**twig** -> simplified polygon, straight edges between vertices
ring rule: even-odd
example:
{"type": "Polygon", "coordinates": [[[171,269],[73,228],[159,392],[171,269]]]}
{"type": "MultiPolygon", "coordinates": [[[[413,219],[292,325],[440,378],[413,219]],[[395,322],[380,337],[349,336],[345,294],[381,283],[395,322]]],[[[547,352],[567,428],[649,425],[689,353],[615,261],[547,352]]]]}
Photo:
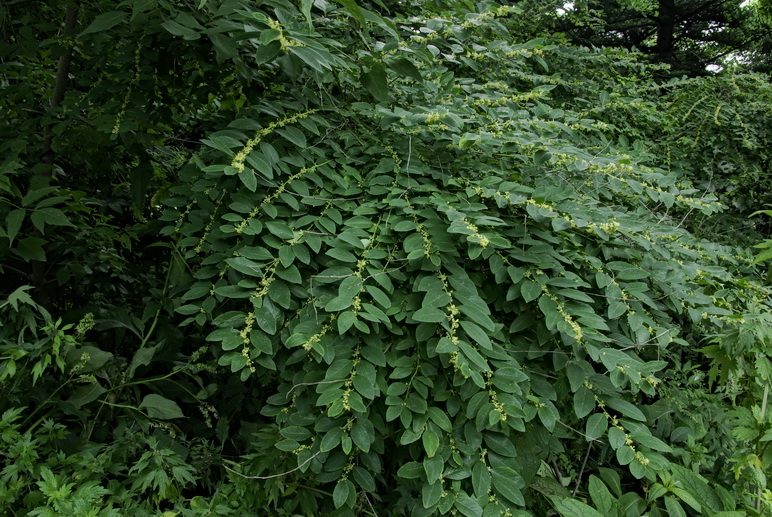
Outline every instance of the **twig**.
{"type": "Polygon", "coordinates": [[[560,420],[556,420],[556,422],[560,424],[588,440],[592,442],[597,441],[601,441],[595,438],[592,438],[584,433],[564,423],[560,420]]]}
{"type": "Polygon", "coordinates": [[[363,491],[363,493],[365,500],[369,506],[371,511],[371,513],[369,513],[375,517],[378,517],[378,514],[370,500],[368,496],[366,491],[363,491]]]}
{"type": "MultiPolygon", "coordinates": [[[[632,345],[621,349],[622,351],[644,346],[664,335],[672,331],[677,330],[674,328],[670,328],[672,329],[667,329],[661,333],[640,344],[632,345]]],[[[660,346],[657,343],[656,346],[660,346]]]]}
{"type": "Polygon", "coordinates": [[[577,481],[574,489],[572,493],[572,497],[575,497],[579,487],[581,483],[582,476],[586,466],[593,444],[594,443],[590,442],[587,449],[582,465],[578,474],[577,481]]]}
{"type": "Polygon", "coordinates": [[[283,473],[266,476],[248,476],[238,472],[230,468],[223,464],[222,466],[228,471],[241,477],[245,479],[267,480],[285,476],[290,474],[302,468],[316,457],[322,453],[321,449],[295,468],[292,469],[283,473]]]}
{"type": "Polygon", "coordinates": [[[300,383],[293,385],[291,389],[287,392],[287,397],[295,388],[303,386],[312,386],[316,385],[329,384],[341,382],[347,382],[348,378],[333,380],[315,382],[305,383],[300,383]]]}

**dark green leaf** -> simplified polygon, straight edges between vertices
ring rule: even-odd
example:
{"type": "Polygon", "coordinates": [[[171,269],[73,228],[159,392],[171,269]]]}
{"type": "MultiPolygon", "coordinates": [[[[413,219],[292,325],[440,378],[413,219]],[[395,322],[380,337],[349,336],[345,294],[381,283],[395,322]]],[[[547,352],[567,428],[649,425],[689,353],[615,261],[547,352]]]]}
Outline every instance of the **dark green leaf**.
{"type": "Polygon", "coordinates": [[[422,308],[415,312],[412,316],[414,320],[419,322],[436,323],[444,322],[447,316],[445,312],[439,309],[429,307],[427,308],[422,308]]]}
{"type": "Polygon", "coordinates": [[[603,435],[608,427],[608,421],[605,415],[597,412],[589,417],[586,423],[586,437],[589,439],[597,439],[603,435]]]}
{"type": "Polygon", "coordinates": [[[148,394],[143,399],[139,407],[141,409],[146,409],[149,417],[159,419],[168,419],[183,418],[184,416],[180,408],[177,403],[158,394],[148,394]]]}
{"type": "Polygon", "coordinates": [[[573,405],[575,413],[578,418],[582,418],[592,412],[595,407],[595,397],[591,390],[585,387],[582,387],[575,393],[573,405]]]}
{"type": "Polygon", "coordinates": [[[402,76],[408,77],[417,81],[421,81],[422,77],[417,67],[409,60],[405,58],[399,58],[388,61],[388,66],[402,76]]]}
{"type": "Polygon", "coordinates": [[[255,193],[257,186],[257,179],[253,171],[248,168],[246,168],[239,173],[239,178],[246,188],[255,193]]]}
{"type": "Polygon", "coordinates": [[[12,244],[15,237],[17,235],[26,214],[26,209],[21,208],[11,211],[7,216],[7,228],[6,233],[9,240],[9,246],[12,244]]]}
{"type": "Polygon", "coordinates": [[[441,497],[443,490],[441,482],[437,481],[430,485],[424,483],[422,490],[422,501],[424,508],[431,508],[438,503],[441,497]]]}
{"type": "Polygon", "coordinates": [[[382,63],[374,63],[371,67],[369,72],[362,74],[362,83],[369,92],[378,100],[382,102],[388,102],[390,98],[385,67],[382,63]]]}
{"type": "Polygon", "coordinates": [[[427,429],[422,436],[422,440],[424,449],[428,457],[432,457],[435,455],[440,443],[438,435],[433,431],[431,429],[427,429]]]}
{"type": "Polygon", "coordinates": [[[504,498],[518,506],[525,506],[525,501],[517,482],[521,478],[512,468],[501,466],[503,467],[497,467],[492,470],[492,480],[494,489],[501,494],[504,498]]]}
{"type": "Polygon", "coordinates": [[[483,510],[477,501],[465,494],[461,494],[456,496],[454,503],[455,508],[463,515],[466,517],[481,517],[483,514],[483,510]]]}
{"type": "Polygon", "coordinates": [[[110,11],[105,13],[98,15],[80,35],[81,36],[88,34],[105,31],[110,29],[116,26],[128,18],[128,13],[120,11],[110,11]]]}

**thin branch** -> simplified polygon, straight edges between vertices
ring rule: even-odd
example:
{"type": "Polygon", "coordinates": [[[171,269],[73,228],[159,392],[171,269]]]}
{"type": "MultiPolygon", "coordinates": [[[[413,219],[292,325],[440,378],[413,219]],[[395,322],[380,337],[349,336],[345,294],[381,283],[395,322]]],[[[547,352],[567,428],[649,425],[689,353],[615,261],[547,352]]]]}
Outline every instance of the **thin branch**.
{"type": "Polygon", "coordinates": [[[266,476],[248,476],[238,472],[230,468],[223,464],[222,466],[228,471],[241,477],[245,479],[265,480],[272,479],[285,476],[290,474],[300,469],[310,462],[315,458],[323,452],[320,450],[306,460],[295,468],[292,469],[283,473],[266,476]]]}
{"type": "MultiPolygon", "coordinates": [[[[653,341],[666,334],[677,329],[674,328],[670,328],[672,329],[668,329],[644,342],[639,344],[629,346],[621,349],[623,351],[644,346],[645,346],[653,341]]],[[[657,342],[654,346],[660,346],[657,342]]]]}
{"type": "Polygon", "coordinates": [[[572,493],[572,497],[575,497],[579,487],[581,483],[583,473],[587,464],[590,453],[592,449],[593,444],[591,441],[587,449],[582,465],[578,474],[576,484],[574,489],[572,493]]]}
{"type": "Polygon", "coordinates": [[[592,438],[584,433],[564,423],[560,420],[556,420],[556,422],[560,424],[588,440],[591,442],[599,442],[601,441],[595,438],[592,438]]]}
{"type": "Polygon", "coordinates": [[[310,386],[327,384],[331,384],[341,382],[347,382],[348,378],[333,380],[314,382],[304,383],[300,383],[293,385],[291,389],[287,393],[287,398],[291,392],[296,388],[303,386],[310,386]]]}

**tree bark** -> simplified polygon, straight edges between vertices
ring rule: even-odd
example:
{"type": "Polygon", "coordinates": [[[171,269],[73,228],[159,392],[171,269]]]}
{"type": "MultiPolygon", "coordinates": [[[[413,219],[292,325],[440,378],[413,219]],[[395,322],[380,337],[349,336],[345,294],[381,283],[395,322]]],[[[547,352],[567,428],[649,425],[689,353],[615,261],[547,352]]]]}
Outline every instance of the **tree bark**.
{"type": "MultiPolygon", "coordinates": [[[[46,166],[41,168],[31,179],[30,189],[39,188],[47,184],[53,173],[53,165],[55,157],[52,147],[53,139],[53,124],[49,123],[43,127],[43,139],[40,157],[40,162],[46,166]]],[[[68,45],[67,49],[59,58],[53,91],[50,101],[50,110],[52,111],[60,105],[65,95],[72,56],[72,45],[68,45]]],[[[50,303],[50,295],[46,278],[46,263],[42,261],[31,260],[31,282],[34,287],[33,297],[37,303],[44,307],[48,307],[50,303]]],[[[64,21],[63,34],[66,38],[76,29],[79,4],[75,3],[68,7],[64,21]]],[[[35,229],[33,235],[40,237],[39,231],[35,229]]]]}
{"type": "Polygon", "coordinates": [[[675,0],[659,0],[659,11],[657,21],[657,42],[656,51],[659,60],[666,63],[672,63],[673,59],[673,54],[675,19],[675,0]]]}
{"type": "MultiPolygon", "coordinates": [[[[64,97],[72,58],[72,46],[70,45],[65,52],[59,59],[53,92],[50,101],[50,105],[51,109],[58,107],[64,97]]],[[[41,154],[41,162],[52,166],[54,158],[52,147],[53,134],[50,124],[44,128],[44,136],[41,154]]],[[[68,8],[65,18],[63,33],[67,37],[75,28],[77,23],[78,9],[78,5],[74,4],[68,8]]],[[[51,171],[40,173],[50,175],[51,171]]]]}

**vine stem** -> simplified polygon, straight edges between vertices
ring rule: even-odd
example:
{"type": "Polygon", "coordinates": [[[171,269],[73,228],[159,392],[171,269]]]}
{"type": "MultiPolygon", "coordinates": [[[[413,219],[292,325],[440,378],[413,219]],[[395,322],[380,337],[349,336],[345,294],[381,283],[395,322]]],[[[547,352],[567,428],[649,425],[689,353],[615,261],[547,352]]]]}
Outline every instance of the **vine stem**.
{"type": "MultiPolygon", "coordinates": [[[[769,392],[769,382],[767,382],[764,388],[764,392],[762,402],[761,412],[761,416],[760,420],[763,422],[764,421],[767,407],[769,392]]],[[[763,492],[761,488],[758,488],[757,491],[756,510],[760,513],[761,509],[763,492]]]]}
{"type": "Polygon", "coordinates": [[[323,452],[320,450],[296,467],[288,471],[282,473],[265,476],[248,476],[238,472],[234,470],[223,464],[222,466],[228,471],[241,477],[246,479],[265,480],[272,479],[285,476],[290,474],[300,469],[323,452]]]}
{"type": "MultiPolygon", "coordinates": [[[[154,318],[150,328],[144,336],[139,348],[139,350],[143,349],[152,335],[157,324],[163,306],[162,302],[154,316],[154,318]]],[[[171,271],[174,266],[174,255],[177,250],[173,248],[168,264],[162,295],[164,298],[168,291],[170,279],[171,271]]]]}
{"type": "Polygon", "coordinates": [[[581,483],[583,473],[587,464],[589,457],[593,444],[591,441],[586,452],[579,472],[577,477],[577,481],[574,489],[572,493],[572,497],[575,497],[581,483]]]}

